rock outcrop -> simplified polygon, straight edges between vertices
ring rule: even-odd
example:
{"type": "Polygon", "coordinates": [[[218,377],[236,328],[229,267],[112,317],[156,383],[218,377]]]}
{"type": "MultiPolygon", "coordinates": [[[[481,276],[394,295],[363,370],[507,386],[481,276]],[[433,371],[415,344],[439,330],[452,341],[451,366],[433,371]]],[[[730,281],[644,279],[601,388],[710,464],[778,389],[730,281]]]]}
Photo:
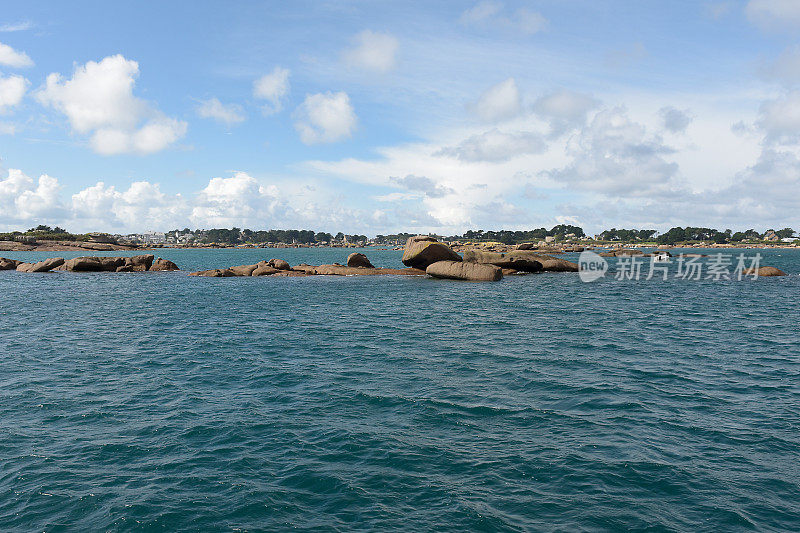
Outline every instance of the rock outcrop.
{"type": "Polygon", "coordinates": [[[258,263],[256,269],[252,271],[251,276],[262,276],[273,275],[277,273],[282,271],[270,266],[266,263],[258,263]]]}
{"type": "Polygon", "coordinates": [[[348,256],[346,263],[348,267],[363,268],[374,268],[374,267],[364,253],[353,253],[348,256]]]}
{"type": "Polygon", "coordinates": [[[464,251],[464,261],[469,263],[488,264],[504,268],[528,272],[537,272],[542,270],[541,256],[532,252],[522,250],[503,253],[483,251],[474,249],[469,249],[464,251]]]}
{"type": "Polygon", "coordinates": [[[22,263],[21,261],[10,259],[4,258],[0,258],[0,270],[17,270],[18,265],[22,263]]]}
{"type": "Polygon", "coordinates": [[[178,266],[173,262],[168,260],[163,259],[159,257],[153,262],[151,266],[148,270],[153,271],[176,271],[180,270],[178,266]]]}
{"type": "Polygon", "coordinates": [[[579,268],[577,264],[563,259],[525,250],[514,250],[502,253],[496,252],[490,252],[474,249],[467,249],[464,253],[464,262],[487,264],[519,271],[530,272],[548,271],[557,272],[577,272],[579,268]]]}
{"type": "Polygon", "coordinates": [[[461,257],[449,247],[438,242],[434,237],[419,235],[408,238],[402,259],[402,263],[407,266],[422,269],[426,269],[430,265],[436,262],[443,261],[462,261],[461,257]]]}
{"type": "MultiPolygon", "coordinates": [[[[57,269],[75,272],[142,272],[150,270],[154,260],[154,256],[150,254],[127,257],[102,257],[90,256],[73,258],[66,261],[57,269]]],[[[178,270],[178,266],[170,261],[160,259],[161,263],[159,269],[163,270],[168,269],[178,270]]]]}
{"type": "Polygon", "coordinates": [[[278,270],[290,270],[291,268],[290,264],[286,261],[281,259],[270,259],[266,264],[269,266],[278,270]]]}
{"type": "Polygon", "coordinates": [[[757,269],[755,268],[744,269],[742,272],[743,275],[747,275],[761,277],[773,277],[786,276],[787,274],[783,271],[777,268],[769,266],[762,266],[757,269]]]}
{"type": "Polygon", "coordinates": [[[329,265],[321,265],[314,268],[314,274],[320,275],[354,276],[359,275],[424,275],[425,271],[413,268],[400,269],[351,267],[334,264],[329,265]]]}
{"type": "Polygon", "coordinates": [[[429,276],[437,278],[452,279],[470,281],[500,281],[503,277],[503,273],[501,268],[493,265],[470,262],[452,261],[439,261],[428,266],[426,272],[429,276]]]}
{"type": "Polygon", "coordinates": [[[60,258],[49,258],[34,264],[26,263],[21,263],[18,265],[16,270],[21,272],[34,273],[48,272],[64,264],[65,260],[59,257],[60,258]]]}
{"type": "Polygon", "coordinates": [[[615,250],[612,250],[598,254],[602,257],[613,257],[642,256],[646,255],[642,250],[634,249],[619,249],[615,250]]]}
{"type": "Polygon", "coordinates": [[[211,270],[206,270],[195,272],[190,273],[189,276],[210,277],[232,277],[236,275],[228,269],[209,269],[211,270]]]}
{"type": "Polygon", "coordinates": [[[258,264],[253,264],[251,265],[247,265],[233,266],[226,269],[233,273],[234,276],[251,276],[252,274],[259,266],[258,264]]]}

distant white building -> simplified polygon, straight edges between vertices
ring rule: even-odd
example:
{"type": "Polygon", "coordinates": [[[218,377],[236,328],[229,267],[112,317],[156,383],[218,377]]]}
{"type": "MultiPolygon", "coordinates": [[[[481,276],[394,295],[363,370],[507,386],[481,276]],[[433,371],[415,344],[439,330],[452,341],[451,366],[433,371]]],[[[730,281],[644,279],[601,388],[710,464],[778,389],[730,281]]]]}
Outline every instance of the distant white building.
{"type": "Polygon", "coordinates": [[[165,233],[161,232],[150,231],[139,234],[130,234],[124,236],[124,240],[135,243],[144,244],[163,244],[167,242],[167,238],[165,233]]]}

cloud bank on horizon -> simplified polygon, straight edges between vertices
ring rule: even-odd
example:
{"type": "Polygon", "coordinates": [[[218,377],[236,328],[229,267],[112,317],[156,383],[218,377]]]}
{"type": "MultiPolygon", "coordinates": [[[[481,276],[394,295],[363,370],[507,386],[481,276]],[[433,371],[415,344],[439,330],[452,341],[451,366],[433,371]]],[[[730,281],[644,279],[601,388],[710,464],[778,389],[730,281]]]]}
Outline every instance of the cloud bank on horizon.
{"type": "Polygon", "coordinates": [[[460,233],[467,229],[527,229],[571,222],[593,232],[612,227],[668,228],[679,224],[739,229],[800,225],[800,3],[783,0],[713,1],[656,6],[582,0],[563,2],[499,1],[380,4],[349,3],[215,8],[200,2],[190,19],[177,7],[144,2],[134,6],[59,5],[15,6],[3,11],[0,34],[0,231],[42,224],[116,232],[192,227],[304,228],[373,234],[406,231],[460,233]]]}

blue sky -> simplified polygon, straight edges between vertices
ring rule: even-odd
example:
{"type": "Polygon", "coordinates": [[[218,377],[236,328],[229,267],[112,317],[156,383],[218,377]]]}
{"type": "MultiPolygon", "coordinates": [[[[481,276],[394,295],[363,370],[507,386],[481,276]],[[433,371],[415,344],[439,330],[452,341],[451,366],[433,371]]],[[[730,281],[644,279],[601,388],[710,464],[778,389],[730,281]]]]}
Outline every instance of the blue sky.
{"type": "Polygon", "coordinates": [[[591,231],[624,226],[667,228],[676,224],[739,228],[798,227],[800,192],[800,3],[791,0],[598,2],[578,0],[490,1],[473,2],[70,2],[2,3],[0,29],[0,229],[18,229],[45,222],[77,230],[133,231],[182,227],[304,228],[373,234],[400,231],[461,232],[468,228],[522,229],[574,222],[591,231]]]}

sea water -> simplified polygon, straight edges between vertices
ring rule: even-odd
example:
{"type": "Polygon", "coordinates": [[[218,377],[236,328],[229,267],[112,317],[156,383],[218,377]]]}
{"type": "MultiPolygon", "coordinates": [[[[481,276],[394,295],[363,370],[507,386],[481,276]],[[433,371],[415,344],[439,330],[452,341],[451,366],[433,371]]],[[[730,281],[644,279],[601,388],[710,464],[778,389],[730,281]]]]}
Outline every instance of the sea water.
{"type": "MultiPolygon", "coordinates": [[[[413,277],[199,278],[180,273],[0,273],[0,531],[244,531],[306,529],[325,531],[568,531],[585,530],[716,531],[800,529],[800,250],[762,250],[762,264],[780,267],[790,276],[737,281],[667,279],[614,280],[613,271],[594,283],[582,283],[576,274],[549,273],[507,278],[498,283],[469,283],[413,277]]],[[[156,252],[187,270],[223,267],[278,257],[296,263],[344,262],[349,249],[163,250],[156,252]]],[[[376,266],[399,267],[400,252],[370,249],[365,252],[376,266]]],[[[27,260],[87,254],[2,252],[2,256],[27,260]]]]}

